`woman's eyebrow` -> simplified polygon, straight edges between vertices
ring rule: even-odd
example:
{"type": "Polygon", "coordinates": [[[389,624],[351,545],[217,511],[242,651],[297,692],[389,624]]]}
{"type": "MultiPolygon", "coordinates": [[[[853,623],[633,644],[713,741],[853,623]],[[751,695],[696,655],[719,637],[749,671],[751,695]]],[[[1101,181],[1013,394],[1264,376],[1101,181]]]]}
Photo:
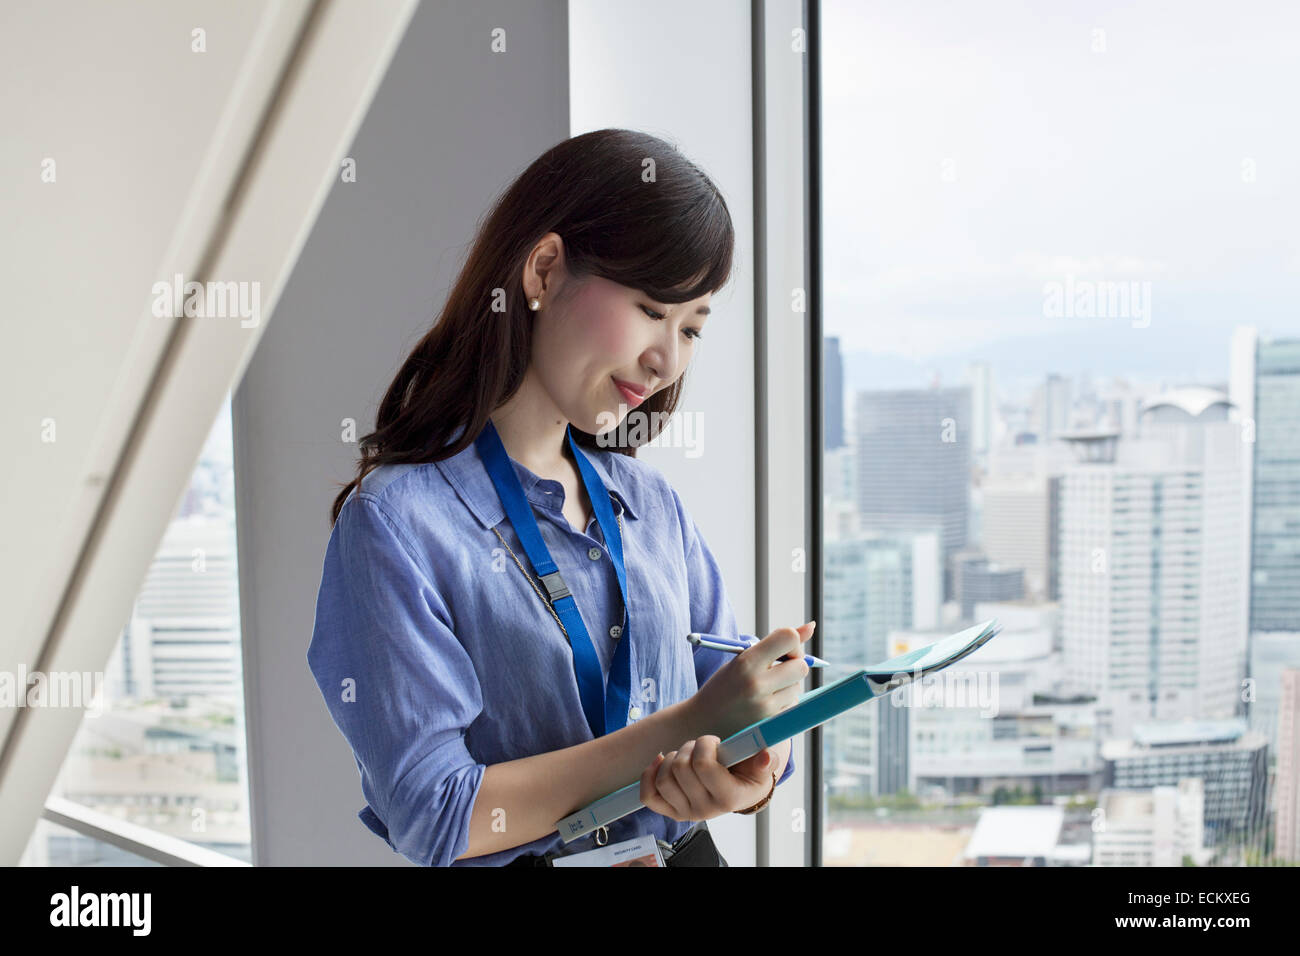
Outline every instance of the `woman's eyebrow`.
{"type": "MultiPolygon", "coordinates": [[[[703,315],[707,315],[711,314],[711,310],[709,306],[701,306],[695,310],[695,314],[703,315]]],[[[670,304],[657,302],[655,304],[664,306],[666,315],[670,311],[673,306],[670,304]]]]}

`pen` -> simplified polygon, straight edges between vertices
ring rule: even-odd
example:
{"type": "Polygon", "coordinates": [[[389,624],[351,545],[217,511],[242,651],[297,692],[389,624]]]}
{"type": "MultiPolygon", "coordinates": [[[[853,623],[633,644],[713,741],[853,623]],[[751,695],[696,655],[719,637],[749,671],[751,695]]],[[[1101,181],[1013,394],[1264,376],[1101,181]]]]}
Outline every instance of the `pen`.
{"type": "MultiPolygon", "coordinates": [[[[729,653],[738,654],[757,642],[758,638],[751,635],[741,635],[739,640],[718,635],[693,632],[687,635],[687,641],[694,645],[719,650],[729,653]]],[[[803,655],[804,660],[810,668],[833,666],[829,663],[812,655],[803,655]]]]}

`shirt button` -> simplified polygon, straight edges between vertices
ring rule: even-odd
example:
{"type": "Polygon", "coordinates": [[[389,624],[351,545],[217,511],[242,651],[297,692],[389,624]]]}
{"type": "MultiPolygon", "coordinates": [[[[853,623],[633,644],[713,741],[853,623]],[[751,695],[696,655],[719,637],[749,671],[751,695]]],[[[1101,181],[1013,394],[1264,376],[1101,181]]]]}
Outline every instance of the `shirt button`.
{"type": "Polygon", "coordinates": [[[622,631],[622,625],[615,625],[610,627],[609,634],[612,638],[617,638],[621,637],[622,631]]]}
{"type": "Polygon", "coordinates": [[[641,716],[641,712],[638,706],[632,705],[629,710],[629,719],[633,720],[637,719],[641,716]]]}
{"type": "Polygon", "coordinates": [[[602,550],[596,547],[589,548],[588,555],[592,561],[599,560],[602,556],[602,550]]]}

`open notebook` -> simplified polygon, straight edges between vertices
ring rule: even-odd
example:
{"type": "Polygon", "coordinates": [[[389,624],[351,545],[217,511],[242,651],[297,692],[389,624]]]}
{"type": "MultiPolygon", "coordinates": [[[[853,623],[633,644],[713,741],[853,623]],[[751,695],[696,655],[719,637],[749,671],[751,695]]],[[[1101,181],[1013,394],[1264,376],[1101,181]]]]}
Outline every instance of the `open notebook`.
{"type": "MultiPolygon", "coordinates": [[[[718,761],[726,766],[732,766],[768,747],[813,728],[850,709],[944,668],[968,656],[1001,631],[995,617],[937,642],[880,663],[863,668],[846,677],[803,694],[797,702],[780,713],[742,729],[719,743],[718,761]]],[[[599,799],[558,822],[557,829],[567,844],[643,807],[639,798],[640,778],[632,783],[599,799]]]]}

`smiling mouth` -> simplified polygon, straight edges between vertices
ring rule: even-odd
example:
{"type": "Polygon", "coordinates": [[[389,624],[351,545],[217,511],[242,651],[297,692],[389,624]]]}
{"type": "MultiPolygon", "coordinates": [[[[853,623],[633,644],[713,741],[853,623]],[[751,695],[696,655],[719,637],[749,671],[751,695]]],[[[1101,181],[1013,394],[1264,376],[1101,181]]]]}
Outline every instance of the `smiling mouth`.
{"type": "Polygon", "coordinates": [[[611,378],[611,380],[620,394],[631,406],[637,405],[644,401],[644,396],[635,393],[625,386],[620,384],[617,380],[611,378]]]}

